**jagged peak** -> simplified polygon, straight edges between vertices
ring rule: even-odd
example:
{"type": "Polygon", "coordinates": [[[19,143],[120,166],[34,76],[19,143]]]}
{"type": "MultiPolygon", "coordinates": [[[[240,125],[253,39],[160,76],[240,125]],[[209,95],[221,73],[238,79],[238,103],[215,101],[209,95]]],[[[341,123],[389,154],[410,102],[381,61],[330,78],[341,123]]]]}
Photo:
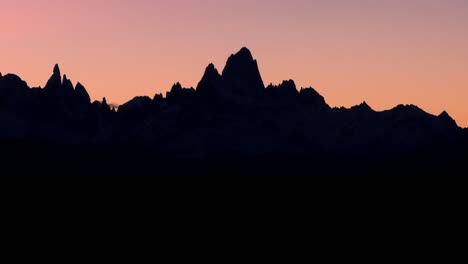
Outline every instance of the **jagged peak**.
{"type": "Polygon", "coordinates": [[[213,90],[216,82],[221,78],[221,76],[218,71],[215,67],[213,63],[210,63],[206,68],[202,78],[200,81],[197,86],[197,90],[203,92],[208,92],[213,90]]]}
{"type": "Polygon", "coordinates": [[[242,57],[250,60],[254,60],[253,56],[251,52],[248,48],[244,47],[242,47],[237,53],[232,55],[233,56],[242,57]]]}
{"type": "Polygon", "coordinates": [[[247,48],[243,48],[238,52],[230,56],[227,61],[222,73],[222,78],[227,87],[228,90],[239,95],[251,95],[259,92],[265,88],[262,78],[260,74],[258,66],[257,61],[253,59],[251,52],[247,48]]]}
{"type": "Polygon", "coordinates": [[[87,91],[83,85],[79,82],[76,85],[75,90],[76,96],[77,96],[82,100],[87,103],[90,103],[91,101],[91,99],[87,91]]]}
{"type": "Polygon", "coordinates": [[[63,78],[62,85],[65,90],[69,91],[73,91],[74,89],[73,85],[71,81],[71,80],[68,79],[66,75],[64,75],[63,78]]]}
{"type": "Polygon", "coordinates": [[[58,64],[55,64],[54,68],[53,69],[53,73],[51,77],[49,79],[44,87],[44,89],[51,90],[55,90],[55,91],[59,90],[62,86],[62,79],[60,71],[58,64]]]}
{"type": "Polygon", "coordinates": [[[293,80],[284,80],[281,84],[277,85],[274,85],[270,84],[266,89],[266,94],[270,96],[270,99],[274,100],[276,104],[285,104],[283,103],[289,104],[293,103],[297,97],[298,97],[299,93],[293,80]]]}
{"type": "Polygon", "coordinates": [[[173,85],[171,89],[171,91],[182,90],[183,88],[181,84],[179,83],[181,82],[178,82],[174,84],[173,85]]]}
{"type": "Polygon", "coordinates": [[[161,101],[165,98],[164,97],[162,93],[158,93],[153,97],[153,101],[161,101]]]}
{"type": "Polygon", "coordinates": [[[166,97],[167,99],[177,97],[177,96],[193,92],[195,92],[195,90],[193,87],[187,88],[185,88],[178,82],[174,84],[170,91],[166,93],[166,97]]]}
{"type": "Polygon", "coordinates": [[[285,86],[294,87],[294,89],[297,89],[294,80],[290,79],[288,80],[284,80],[281,84],[281,86],[285,86]]]}
{"type": "Polygon", "coordinates": [[[372,109],[368,104],[366,101],[363,101],[359,106],[362,108],[368,109],[372,110],[372,109]]]}
{"type": "Polygon", "coordinates": [[[308,106],[316,107],[323,109],[330,109],[330,106],[326,103],[325,98],[321,95],[312,87],[308,87],[304,88],[302,87],[299,93],[300,99],[301,97],[302,102],[308,106]]]}
{"type": "Polygon", "coordinates": [[[437,118],[440,120],[444,123],[453,127],[458,127],[458,125],[456,121],[445,111],[443,111],[437,118]]]}
{"type": "Polygon", "coordinates": [[[323,96],[318,93],[313,87],[305,87],[307,88],[302,87],[301,88],[300,92],[299,92],[301,96],[306,97],[319,97],[323,98],[323,96]]]}
{"type": "Polygon", "coordinates": [[[452,117],[445,111],[444,111],[438,116],[441,118],[447,118],[452,119],[452,117]]]}
{"type": "Polygon", "coordinates": [[[211,63],[206,67],[206,71],[208,72],[212,72],[214,71],[218,72],[214,64],[212,63],[211,63]]]}
{"type": "Polygon", "coordinates": [[[221,77],[221,76],[216,68],[213,63],[211,63],[206,67],[203,78],[201,79],[209,78],[214,76],[217,77],[221,77]]]}
{"type": "Polygon", "coordinates": [[[54,68],[53,69],[53,73],[54,75],[58,75],[61,76],[60,69],[58,64],[55,64],[54,68]]]}
{"type": "Polygon", "coordinates": [[[449,112],[444,111],[437,117],[440,119],[441,119],[452,122],[457,122],[447,113],[449,112]]]}
{"type": "Polygon", "coordinates": [[[271,82],[266,88],[267,90],[276,89],[274,88],[289,89],[293,89],[297,91],[297,89],[296,85],[294,81],[290,79],[291,80],[283,80],[281,84],[277,85],[273,85],[271,82]]]}
{"type": "Polygon", "coordinates": [[[301,87],[300,91],[301,93],[305,93],[314,92],[318,94],[318,93],[314,88],[310,86],[311,87],[301,87]]]}
{"type": "Polygon", "coordinates": [[[86,90],[84,86],[79,82],[77,82],[75,89],[79,89],[86,90]]]}
{"type": "Polygon", "coordinates": [[[365,111],[375,111],[366,103],[368,102],[364,101],[362,103],[353,107],[350,108],[353,109],[357,109],[365,111]]]}
{"type": "Polygon", "coordinates": [[[391,110],[408,111],[412,111],[427,114],[424,110],[413,104],[400,104],[391,110]]]}
{"type": "MultiPolygon", "coordinates": [[[[233,54],[231,54],[227,61],[226,66],[227,66],[230,64],[237,62],[249,63],[256,62],[256,60],[254,60],[253,56],[250,50],[245,47],[242,47],[237,53],[233,54]]],[[[224,72],[223,70],[223,74],[224,76],[224,72]]]]}
{"type": "Polygon", "coordinates": [[[111,112],[111,108],[109,104],[107,102],[106,97],[103,97],[102,101],[99,101],[97,100],[92,103],[93,106],[97,107],[97,108],[105,111],[106,112],[111,112]]]}

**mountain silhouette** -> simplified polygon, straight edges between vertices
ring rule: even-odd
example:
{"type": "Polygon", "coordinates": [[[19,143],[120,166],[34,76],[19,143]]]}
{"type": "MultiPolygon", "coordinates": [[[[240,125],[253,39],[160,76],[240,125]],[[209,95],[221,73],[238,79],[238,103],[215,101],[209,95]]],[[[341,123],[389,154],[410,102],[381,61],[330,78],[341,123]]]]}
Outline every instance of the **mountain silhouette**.
{"type": "Polygon", "coordinates": [[[210,63],[207,67],[203,76],[201,80],[198,84],[196,90],[197,88],[197,91],[201,97],[205,97],[207,99],[215,100],[215,97],[219,97],[222,91],[221,88],[222,87],[221,80],[221,76],[218,71],[212,63],[210,63]]]}
{"type": "Polygon", "coordinates": [[[256,60],[254,60],[250,51],[244,47],[237,53],[230,56],[222,73],[223,92],[232,96],[239,96],[240,100],[244,100],[257,97],[263,92],[264,84],[260,74],[256,60]]]}
{"type": "MultiPolygon", "coordinates": [[[[339,173],[371,171],[369,164],[394,164],[411,160],[415,164],[430,163],[441,164],[445,161],[466,161],[468,132],[457,125],[447,112],[434,116],[413,105],[400,105],[390,110],[379,112],[372,109],[366,102],[351,108],[332,108],[314,88],[298,88],[292,79],[277,85],[264,85],[257,62],[247,48],[242,48],[239,52],[230,56],[221,75],[213,64],[209,64],[196,88],[186,88],[177,82],[166,95],[157,94],[153,97],[137,97],[115,109],[107,104],[106,100],[91,102],[89,94],[81,83],[74,85],[66,75],[62,76],[58,64],[53,69],[52,74],[44,87],[31,88],[19,77],[12,74],[0,75],[0,145],[15,153],[16,160],[27,155],[39,160],[43,159],[42,150],[55,151],[52,156],[79,171],[86,167],[106,164],[106,172],[110,167],[131,165],[130,171],[141,168],[140,172],[152,174],[159,169],[150,164],[165,161],[217,161],[207,166],[212,169],[220,165],[236,171],[233,161],[249,162],[249,166],[258,168],[257,173],[270,173],[299,170],[305,174],[323,173],[332,171],[339,173]],[[276,162],[274,167],[259,165],[272,161],[276,162]],[[297,162],[302,165],[288,166],[288,162],[297,162]],[[339,167],[333,164],[346,164],[339,167]],[[285,170],[277,170],[278,166],[285,170]]],[[[177,170],[177,164],[169,170],[177,170]]],[[[115,173],[126,170],[115,169],[115,173]]]]}

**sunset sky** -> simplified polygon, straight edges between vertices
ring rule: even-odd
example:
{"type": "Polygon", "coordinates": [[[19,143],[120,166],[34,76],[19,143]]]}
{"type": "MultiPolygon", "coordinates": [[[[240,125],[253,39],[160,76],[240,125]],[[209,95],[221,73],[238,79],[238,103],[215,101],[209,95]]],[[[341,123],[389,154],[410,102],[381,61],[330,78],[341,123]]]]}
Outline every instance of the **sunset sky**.
{"type": "Polygon", "coordinates": [[[212,61],[221,72],[229,55],[244,46],[249,48],[258,62],[265,84],[278,83],[286,79],[294,79],[299,87],[313,86],[333,106],[351,106],[365,101],[376,110],[390,109],[398,104],[415,104],[436,116],[446,109],[461,126],[468,127],[468,0],[215,0],[0,0],[1,39],[0,44],[0,73],[16,73],[32,86],[44,86],[55,63],[59,63],[63,72],[75,82],[82,82],[94,100],[106,97],[108,102],[120,104],[138,95],[152,95],[169,90],[173,83],[179,81],[186,87],[196,86],[206,66],[212,61]]]}

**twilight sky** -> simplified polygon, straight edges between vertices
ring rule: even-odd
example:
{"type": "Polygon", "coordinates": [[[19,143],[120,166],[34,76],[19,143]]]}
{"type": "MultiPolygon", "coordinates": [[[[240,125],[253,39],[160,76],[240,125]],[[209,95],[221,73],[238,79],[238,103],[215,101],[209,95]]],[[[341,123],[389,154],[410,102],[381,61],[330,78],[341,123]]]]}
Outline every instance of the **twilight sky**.
{"type": "Polygon", "coordinates": [[[63,72],[75,82],[82,82],[94,100],[106,96],[109,102],[122,103],[138,95],[152,95],[169,90],[173,83],[179,81],[186,87],[196,86],[206,66],[212,61],[221,72],[229,55],[244,46],[249,48],[258,61],[265,84],[278,83],[286,79],[294,79],[299,87],[312,86],[323,95],[331,106],[351,106],[366,101],[376,110],[390,109],[398,104],[416,104],[432,114],[439,114],[446,109],[464,128],[468,126],[468,0],[226,0],[0,0],[0,21],[2,37],[0,43],[0,73],[17,73],[32,86],[43,86],[52,72],[53,64],[59,63],[63,72]]]}

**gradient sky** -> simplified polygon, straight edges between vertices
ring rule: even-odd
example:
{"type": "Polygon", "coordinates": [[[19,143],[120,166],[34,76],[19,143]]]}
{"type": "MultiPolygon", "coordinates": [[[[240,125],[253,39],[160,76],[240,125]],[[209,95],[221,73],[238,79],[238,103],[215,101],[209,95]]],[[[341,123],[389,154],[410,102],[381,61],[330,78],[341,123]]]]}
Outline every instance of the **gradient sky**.
{"type": "Polygon", "coordinates": [[[109,102],[122,103],[138,95],[152,95],[169,90],[173,83],[179,81],[186,87],[196,86],[206,66],[212,61],[221,72],[229,55],[244,46],[248,47],[259,62],[260,69],[265,83],[278,83],[285,79],[294,79],[299,87],[312,86],[323,95],[331,106],[350,106],[358,104],[364,100],[376,110],[390,109],[398,104],[416,104],[434,115],[446,110],[463,126],[468,127],[468,1],[463,0],[217,0],[74,0],[0,0],[1,39],[0,44],[0,73],[17,73],[32,86],[43,86],[52,72],[53,64],[59,63],[63,72],[75,82],[79,81],[84,84],[93,99],[100,99],[105,95],[109,102]]]}

